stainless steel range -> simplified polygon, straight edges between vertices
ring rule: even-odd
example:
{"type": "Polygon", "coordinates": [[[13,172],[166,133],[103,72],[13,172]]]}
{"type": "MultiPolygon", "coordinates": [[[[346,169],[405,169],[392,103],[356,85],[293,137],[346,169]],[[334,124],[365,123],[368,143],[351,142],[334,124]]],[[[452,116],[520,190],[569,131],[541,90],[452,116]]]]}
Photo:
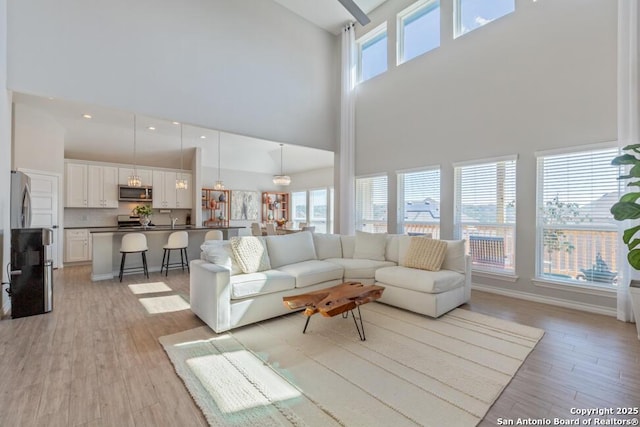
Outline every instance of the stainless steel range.
{"type": "Polygon", "coordinates": [[[127,215],[118,215],[117,218],[117,222],[118,228],[126,228],[141,227],[140,219],[139,216],[127,215]]]}

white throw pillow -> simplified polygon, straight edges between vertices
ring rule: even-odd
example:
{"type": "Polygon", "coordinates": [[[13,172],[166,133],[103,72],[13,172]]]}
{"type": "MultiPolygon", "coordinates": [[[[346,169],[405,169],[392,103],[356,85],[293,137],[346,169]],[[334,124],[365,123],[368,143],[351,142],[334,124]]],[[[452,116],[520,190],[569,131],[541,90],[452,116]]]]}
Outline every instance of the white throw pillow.
{"type": "Polygon", "coordinates": [[[241,237],[231,237],[230,242],[233,255],[243,273],[254,273],[271,269],[271,267],[266,245],[264,239],[260,237],[250,236],[245,236],[241,237]]]}
{"type": "Polygon", "coordinates": [[[369,233],[360,231],[356,231],[355,245],[353,259],[365,259],[381,261],[385,261],[385,254],[387,238],[387,233],[369,233]]]}
{"type": "Polygon", "coordinates": [[[465,251],[465,239],[461,240],[446,240],[448,247],[445,258],[441,267],[441,269],[449,270],[464,274],[466,266],[465,251]]]}
{"type": "Polygon", "coordinates": [[[229,241],[215,240],[211,240],[205,242],[201,247],[202,252],[201,255],[201,259],[223,267],[230,271],[230,275],[234,275],[242,273],[242,271],[239,266],[235,261],[229,241]]]}

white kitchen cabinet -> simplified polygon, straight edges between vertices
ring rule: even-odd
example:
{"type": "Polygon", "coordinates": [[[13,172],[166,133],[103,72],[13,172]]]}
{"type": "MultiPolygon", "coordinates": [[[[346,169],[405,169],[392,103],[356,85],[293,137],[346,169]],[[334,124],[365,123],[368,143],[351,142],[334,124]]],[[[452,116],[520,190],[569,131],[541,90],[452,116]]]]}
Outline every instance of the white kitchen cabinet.
{"type": "Polygon", "coordinates": [[[153,208],[176,208],[176,189],[175,185],[176,177],[176,172],[153,170],[153,208]]]}
{"type": "Polygon", "coordinates": [[[92,257],[91,236],[88,229],[73,229],[69,230],[65,230],[65,262],[73,262],[90,261],[92,257]]]}
{"type": "Polygon", "coordinates": [[[176,175],[177,178],[182,178],[187,179],[188,185],[188,189],[182,190],[176,190],[176,208],[185,209],[192,209],[193,204],[192,199],[193,201],[192,192],[193,194],[192,185],[193,185],[192,178],[192,174],[188,173],[182,173],[182,174],[178,172],[176,175]]]}
{"type": "Polygon", "coordinates": [[[88,196],[87,179],[88,167],[86,164],[72,163],[66,163],[65,168],[65,207],[88,207],[88,196]]]}
{"type": "Polygon", "coordinates": [[[109,166],[104,166],[88,165],[87,183],[88,193],[88,206],[100,208],[118,208],[118,168],[109,166]]]}
{"type": "MultiPolygon", "coordinates": [[[[153,186],[152,169],[136,168],[136,174],[140,177],[142,186],[153,186]]],[[[128,179],[134,172],[134,168],[123,168],[121,166],[118,170],[118,185],[128,185],[128,179]]]]}

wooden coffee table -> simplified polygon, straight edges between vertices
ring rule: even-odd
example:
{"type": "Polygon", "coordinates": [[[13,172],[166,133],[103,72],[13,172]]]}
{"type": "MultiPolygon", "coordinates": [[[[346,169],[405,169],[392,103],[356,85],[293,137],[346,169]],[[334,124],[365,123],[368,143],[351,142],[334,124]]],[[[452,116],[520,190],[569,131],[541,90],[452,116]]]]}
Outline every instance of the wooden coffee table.
{"type": "Polygon", "coordinates": [[[361,341],[366,340],[362,318],[359,306],[380,298],[385,288],[377,285],[364,285],[358,282],[346,282],[335,286],[307,293],[293,296],[287,296],[283,297],[283,303],[289,308],[295,310],[306,306],[304,313],[307,317],[303,331],[305,333],[311,317],[314,313],[320,313],[326,317],[332,317],[339,314],[343,314],[343,318],[347,318],[350,311],[361,341]],[[356,307],[358,311],[359,326],[353,311],[356,307]]]}

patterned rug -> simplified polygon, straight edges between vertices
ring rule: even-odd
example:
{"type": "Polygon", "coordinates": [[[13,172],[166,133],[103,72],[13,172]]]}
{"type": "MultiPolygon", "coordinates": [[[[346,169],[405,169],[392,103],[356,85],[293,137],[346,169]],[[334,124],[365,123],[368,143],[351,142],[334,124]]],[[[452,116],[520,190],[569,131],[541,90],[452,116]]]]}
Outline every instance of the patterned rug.
{"type": "Polygon", "coordinates": [[[159,338],[179,375],[211,425],[231,425],[358,426],[389,425],[476,426],[510,381],[543,334],[541,330],[458,308],[436,320],[378,303],[361,305],[367,341],[360,341],[352,318],[312,316],[306,335],[301,334],[305,318],[300,312],[234,330],[228,333],[216,334],[206,326],[159,338]]]}

